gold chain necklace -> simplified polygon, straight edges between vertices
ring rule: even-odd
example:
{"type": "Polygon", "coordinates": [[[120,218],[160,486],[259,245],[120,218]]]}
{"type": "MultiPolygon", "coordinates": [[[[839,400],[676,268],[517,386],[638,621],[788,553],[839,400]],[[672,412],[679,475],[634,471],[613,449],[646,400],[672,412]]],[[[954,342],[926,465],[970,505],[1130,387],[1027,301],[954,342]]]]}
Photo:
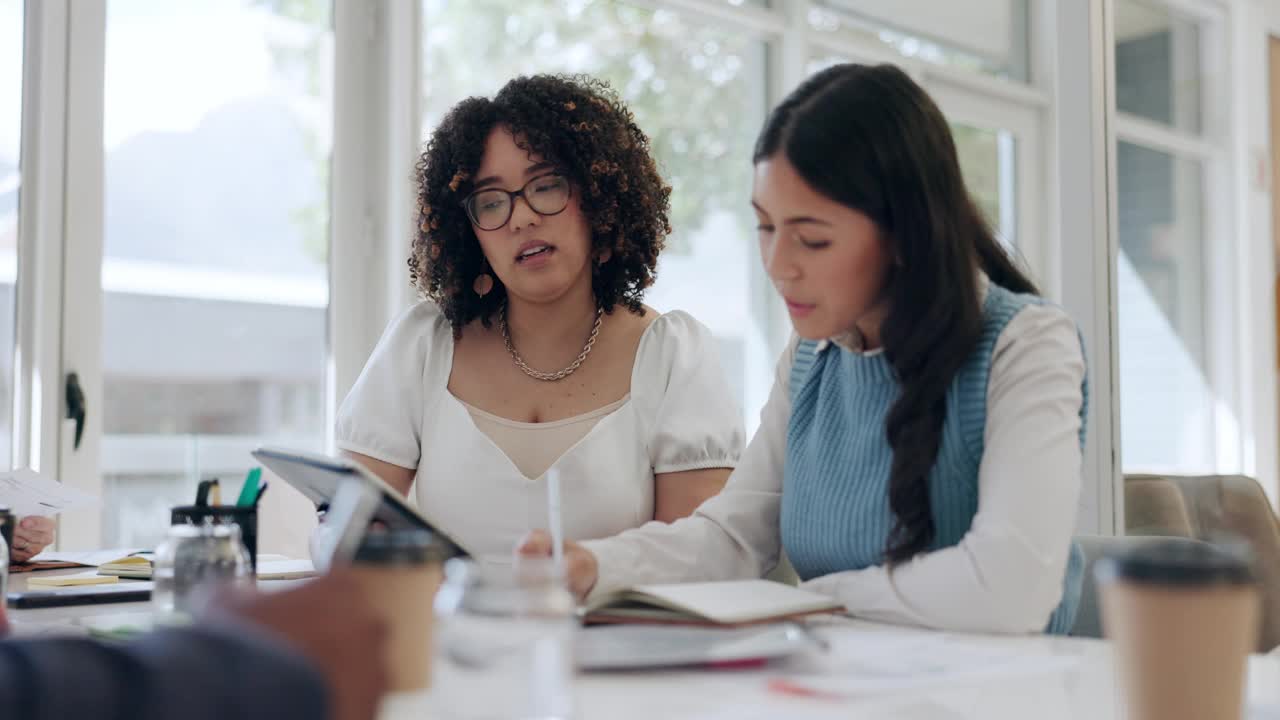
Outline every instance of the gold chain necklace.
{"type": "Polygon", "coordinates": [[[581,352],[571,364],[557,372],[544,372],[532,368],[523,360],[514,347],[510,335],[506,316],[507,308],[505,302],[500,311],[500,330],[507,350],[515,363],[525,374],[536,379],[544,381],[557,381],[569,376],[580,367],[590,353],[596,341],[602,322],[603,308],[598,308],[595,321],[589,336],[581,352]]]}

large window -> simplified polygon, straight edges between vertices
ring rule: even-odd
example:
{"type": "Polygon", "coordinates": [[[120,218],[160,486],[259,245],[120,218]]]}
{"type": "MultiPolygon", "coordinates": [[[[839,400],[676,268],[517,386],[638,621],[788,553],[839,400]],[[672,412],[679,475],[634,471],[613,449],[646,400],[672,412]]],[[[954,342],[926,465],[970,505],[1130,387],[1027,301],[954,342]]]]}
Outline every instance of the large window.
{"type": "MultiPolygon", "coordinates": [[[[1120,394],[1124,469],[1187,472],[1247,470],[1275,422],[1243,407],[1250,394],[1241,329],[1248,282],[1233,268],[1251,219],[1240,214],[1244,150],[1266,142],[1228,132],[1252,124],[1227,121],[1231,87],[1261,84],[1228,68],[1227,36],[1236,5],[1168,0],[1114,0],[1106,25],[1114,39],[1114,109],[1105,109],[1091,67],[1105,66],[1093,4],[1035,0],[929,3],[886,0],[117,0],[53,3],[0,0],[0,469],[12,463],[14,435],[64,480],[103,494],[102,516],[70,516],[61,533],[69,544],[150,545],[163,530],[167,507],[189,499],[198,480],[215,475],[234,485],[252,462],[247,450],[262,442],[324,450],[332,432],[326,421],[404,295],[406,242],[412,230],[410,169],[417,145],[460,98],[492,93],[513,76],[541,72],[589,73],[608,80],[635,112],[672,187],[673,233],[646,301],[658,310],[686,309],[712,329],[750,430],[754,428],[790,325],[759,264],[749,209],[752,144],[768,109],[814,70],[842,59],[899,64],[926,88],[950,121],[967,185],[1002,240],[1021,255],[1051,300],[1064,302],[1080,322],[1095,375],[1086,485],[1108,530],[1113,394],[1120,394]],[[60,379],[74,370],[84,382],[90,416],[83,448],[73,448],[60,379]],[[37,79],[28,89],[25,174],[18,173],[24,77],[37,79]],[[1115,208],[1118,236],[1079,220],[1115,208]],[[32,403],[14,402],[14,387],[40,389],[32,403]],[[1119,297],[1116,329],[1104,304],[1115,288],[1119,297]],[[1110,366],[1112,332],[1118,341],[1118,379],[1110,366]],[[21,347],[34,327],[40,335],[33,354],[21,347]],[[1094,136],[1114,130],[1115,148],[1094,136]],[[1103,263],[1118,248],[1116,273],[1103,263]],[[1102,188],[1116,192],[1100,212],[1102,188]]],[[[279,507],[271,524],[309,513],[279,507]]]]}
{"type": "MultiPolygon", "coordinates": [[[[585,0],[569,3],[538,0],[516,4],[494,0],[423,0],[423,129],[426,134],[453,103],[469,95],[492,93],[511,76],[539,72],[586,72],[609,80],[635,112],[640,125],[649,134],[664,173],[673,187],[673,237],[660,261],[658,279],[646,300],[658,310],[685,309],[710,326],[720,342],[722,363],[740,397],[749,429],[753,429],[770,384],[778,345],[789,329],[776,311],[749,232],[750,152],[766,111],[770,60],[779,57],[780,46],[769,47],[767,33],[756,33],[758,18],[737,28],[721,11],[704,13],[624,0],[585,0]]],[[[974,93],[944,80],[926,83],[952,119],[963,169],[972,192],[1003,240],[1025,255],[1036,273],[1043,271],[1038,194],[1020,189],[1041,179],[1039,108],[1024,104],[1030,76],[1028,0],[989,0],[977,11],[942,22],[936,13],[918,13],[894,3],[832,0],[808,4],[809,11],[792,30],[815,40],[806,52],[808,73],[846,57],[882,57],[1003,79],[1024,102],[974,93]]],[[[782,24],[787,10],[776,3],[750,3],[780,9],[771,16],[782,24]]]]}
{"type": "Polygon", "coordinates": [[[1240,472],[1241,440],[1236,417],[1232,288],[1230,261],[1235,251],[1230,232],[1214,233],[1210,199],[1211,177],[1224,161],[1219,121],[1208,113],[1216,108],[1207,95],[1211,82],[1205,68],[1220,60],[1212,52],[1217,25],[1209,19],[1183,16],[1156,2],[1125,0],[1116,5],[1115,55],[1117,123],[1116,173],[1117,181],[1119,358],[1120,362],[1122,465],[1126,472],[1150,471],[1188,473],[1240,472]],[[1211,246],[1208,237],[1221,238],[1211,246]]]}
{"type": "Polygon", "coordinates": [[[19,198],[21,184],[20,163],[24,37],[24,0],[0,0],[0,470],[9,469],[12,459],[12,430],[16,285],[18,264],[19,198]]]}
{"type": "Polygon", "coordinates": [[[163,531],[170,506],[190,501],[200,478],[220,477],[235,487],[253,461],[247,452],[262,441],[322,450],[328,429],[324,426],[328,283],[328,169],[331,134],[332,18],[328,0],[112,0],[107,6],[104,131],[105,219],[102,288],[103,436],[101,462],[104,498],[103,545],[148,547],[163,531]]]}
{"type": "Polygon", "coordinates": [[[663,174],[672,187],[672,223],[675,231],[660,259],[656,285],[646,295],[646,302],[660,311],[684,309],[709,326],[719,341],[721,362],[743,406],[748,426],[753,429],[769,389],[778,343],[770,341],[768,325],[769,288],[761,279],[749,208],[752,142],[763,123],[765,108],[765,44],[748,33],[736,32],[678,12],[611,0],[564,3],[557,0],[535,0],[515,4],[493,0],[426,0],[424,4],[424,132],[428,133],[452,104],[469,95],[494,93],[508,78],[538,72],[588,73],[608,80],[635,113],[637,121],[650,137],[663,174]]]}

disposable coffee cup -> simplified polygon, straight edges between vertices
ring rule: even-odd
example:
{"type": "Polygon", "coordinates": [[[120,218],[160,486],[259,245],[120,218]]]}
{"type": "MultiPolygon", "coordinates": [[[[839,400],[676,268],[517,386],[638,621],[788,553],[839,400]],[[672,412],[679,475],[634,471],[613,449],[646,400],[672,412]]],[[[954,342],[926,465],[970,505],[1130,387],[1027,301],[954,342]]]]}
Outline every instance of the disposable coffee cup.
{"type": "Polygon", "coordinates": [[[449,554],[449,547],[427,531],[388,531],[371,531],[364,539],[353,558],[351,573],[388,628],[386,663],[390,678],[390,691],[397,692],[423,690],[430,686],[434,598],[443,578],[442,566],[449,554]]]}
{"type": "Polygon", "coordinates": [[[1256,643],[1260,609],[1259,593],[1249,554],[1243,548],[1170,540],[1143,544],[1127,552],[1100,560],[1096,566],[1104,631],[1111,641],[1130,720],[1238,720],[1243,714],[1247,657],[1256,643]]]}

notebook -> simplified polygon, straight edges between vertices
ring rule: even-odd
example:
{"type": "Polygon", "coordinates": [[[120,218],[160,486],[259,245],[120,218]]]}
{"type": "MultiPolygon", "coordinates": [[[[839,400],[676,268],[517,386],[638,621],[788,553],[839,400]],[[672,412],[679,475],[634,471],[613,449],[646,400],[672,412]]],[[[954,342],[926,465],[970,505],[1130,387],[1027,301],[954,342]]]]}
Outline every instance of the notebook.
{"type": "Polygon", "coordinates": [[[586,623],[636,623],[741,626],[782,621],[820,613],[843,612],[843,605],[827,596],[768,580],[746,580],[638,586],[609,594],[590,603],[580,610],[586,623]]]}
{"type": "Polygon", "coordinates": [[[152,574],[152,553],[143,553],[139,552],[99,564],[97,571],[99,575],[139,579],[149,579],[152,574]]]}
{"type": "Polygon", "coordinates": [[[43,587],[65,587],[89,585],[112,584],[118,581],[118,577],[104,577],[91,571],[70,575],[51,576],[33,575],[26,580],[28,588],[43,587]]]}

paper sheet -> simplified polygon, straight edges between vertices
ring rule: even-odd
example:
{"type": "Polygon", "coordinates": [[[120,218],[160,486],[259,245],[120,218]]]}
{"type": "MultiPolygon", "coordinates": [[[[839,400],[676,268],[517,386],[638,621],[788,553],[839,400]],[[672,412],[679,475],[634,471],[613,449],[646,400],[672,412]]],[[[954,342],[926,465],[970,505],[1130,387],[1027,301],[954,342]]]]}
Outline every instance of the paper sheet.
{"type": "Polygon", "coordinates": [[[954,684],[971,685],[1009,677],[1061,672],[1074,666],[1077,661],[1074,657],[1031,652],[943,636],[921,634],[897,635],[869,634],[838,638],[831,654],[816,662],[798,663],[797,671],[775,679],[771,689],[794,694],[832,697],[852,697],[954,684]]]}
{"type": "Polygon", "coordinates": [[[19,518],[32,515],[51,516],[64,511],[94,506],[99,500],[94,496],[44,477],[29,469],[23,469],[0,473],[0,506],[6,506],[19,518]]]}
{"type": "Polygon", "coordinates": [[[311,577],[317,574],[311,561],[306,559],[291,560],[287,559],[281,560],[265,560],[260,555],[257,567],[257,579],[262,580],[276,580],[299,579],[311,577]]]}

